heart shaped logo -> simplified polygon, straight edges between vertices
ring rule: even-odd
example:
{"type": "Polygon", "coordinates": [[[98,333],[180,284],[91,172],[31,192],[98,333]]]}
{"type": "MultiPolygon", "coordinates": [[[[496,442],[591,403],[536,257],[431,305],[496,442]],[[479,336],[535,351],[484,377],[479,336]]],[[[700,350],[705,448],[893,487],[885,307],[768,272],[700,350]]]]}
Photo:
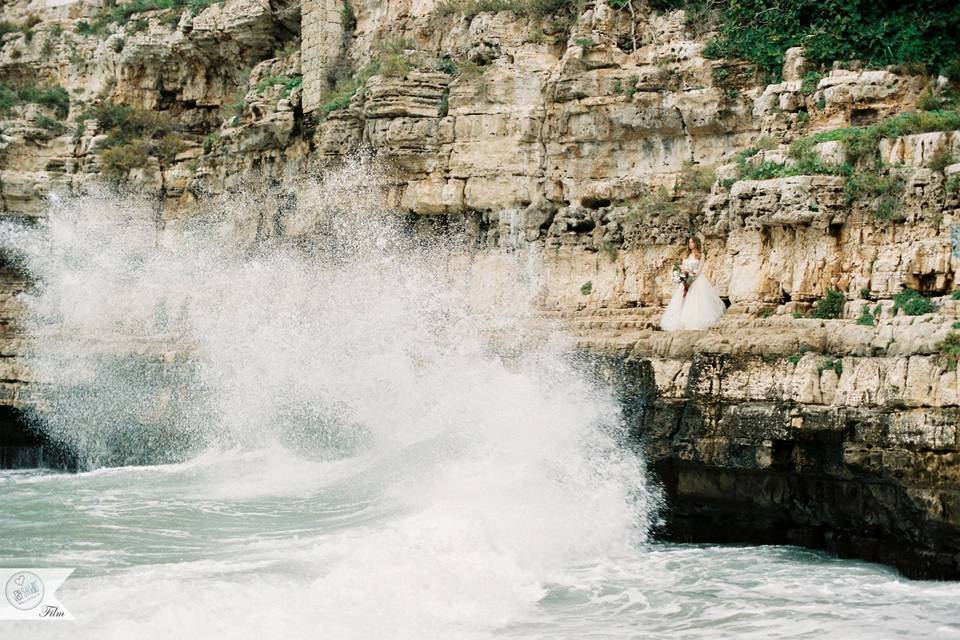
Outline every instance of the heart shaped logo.
{"type": "Polygon", "coordinates": [[[16,577],[15,581],[18,586],[22,586],[24,582],[25,578],[25,576],[24,575],[20,575],[16,577]]]}

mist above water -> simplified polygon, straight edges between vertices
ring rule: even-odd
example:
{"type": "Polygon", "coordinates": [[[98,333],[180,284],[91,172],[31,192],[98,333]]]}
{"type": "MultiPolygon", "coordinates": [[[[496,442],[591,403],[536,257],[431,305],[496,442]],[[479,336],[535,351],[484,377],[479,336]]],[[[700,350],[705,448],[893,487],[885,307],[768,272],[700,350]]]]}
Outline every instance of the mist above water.
{"type": "MultiPolygon", "coordinates": [[[[544,594],[543,579],[571,561],[630,550],[644,540],[653,509],[641,460],[626,440],[620,411],[611,391],[595,381],[569,355],[571,343],[537,316],[538,274],[536,255],[471,256],[465,239],[454,234],[427,238],[381,208],[377,168],[357,159],[335,171],[278,192],[257,186],[202,203],[200,215],[188,221],[159,223],[152,203],[109,194],[55,200],[37,228],[7,227],[1,237],[38,285],[26,296],[29,349],[23,361],[39,382],[33,390],[40,429],[78,454],[85,468],[236,456],[236,452],[283,451],[261,458],[254,496],[316,496],[334,474],[384,513],[400,514],[382,526],[357,529],[322,547],[338,558],[311,586],[317,612],[354,637],[393,631],[502,623],[544,594]],[[396,589],[410,583],[416,602],[396,589]],[[369,617],[374,602],[385,615],[369,617]]],[[[251,489],[242,474],[227,473],[227,493],[251,489]]],[[[188,495],[210,486],[209,477],[187,491],[188,495]]]]}

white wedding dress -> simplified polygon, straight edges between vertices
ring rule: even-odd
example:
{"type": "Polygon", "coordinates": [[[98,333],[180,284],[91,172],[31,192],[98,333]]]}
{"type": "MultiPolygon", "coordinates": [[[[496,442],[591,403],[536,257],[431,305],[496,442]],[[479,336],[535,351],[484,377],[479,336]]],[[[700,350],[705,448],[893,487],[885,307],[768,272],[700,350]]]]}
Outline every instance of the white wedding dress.
{"type": "Polygon", "coordinates": [[[684,288],[682,284],[677,285],[661,320],[661,328],[666,331],[685,330],[700,330],[708,328],[720,320],[726,308],[714,287],[702,273],[705,261],[691,256],[684,259],[681,265],[683,269],[696,274],[695,278],[684,297],[684,288]]]}

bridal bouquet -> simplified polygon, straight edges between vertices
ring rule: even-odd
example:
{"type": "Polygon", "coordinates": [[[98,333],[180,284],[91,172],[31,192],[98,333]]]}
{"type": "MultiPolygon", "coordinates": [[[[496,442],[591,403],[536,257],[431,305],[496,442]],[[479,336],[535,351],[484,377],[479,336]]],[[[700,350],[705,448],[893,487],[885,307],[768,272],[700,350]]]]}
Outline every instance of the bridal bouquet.
{"type": "Polygon", "coordinates": [[[686,290],[691,285],[695,277],[694,273],[685,269],[678,263],[673,266],[671,274],[671,277],[674,283],[678,285],[682,284],[686,290]]]}

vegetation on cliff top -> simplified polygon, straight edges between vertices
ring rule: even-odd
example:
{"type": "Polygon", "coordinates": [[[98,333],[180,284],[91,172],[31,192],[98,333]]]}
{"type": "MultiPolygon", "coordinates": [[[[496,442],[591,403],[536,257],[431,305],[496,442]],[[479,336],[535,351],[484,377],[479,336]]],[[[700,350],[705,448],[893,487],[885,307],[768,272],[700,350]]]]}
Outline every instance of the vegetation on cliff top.
{"type": "Polygon", "coordinates": [[[749,60],[773,78],[780,77],[786,48],[802,45],[808,60],[825,65],[837,61],[859,60],[871,68],[895,64],[924,65],[928,71],[960,80],[960,54],[956,46],[956,34],[960,32],[960,4],[952,0],[917,0],[905,2],[889,0],[731,0],[724,2],[713,0],[649,0],[653,8],[662,10],[685,9],[689,22],[700,33],[715,27],[718,36],[708,44],[704,53],[710,57],[731,57],[749,60]]]}
{"type": "MultiPolygon", "coordinates": [[[[430,55],[417,50],[416,44],[405,38],[390,38],[377,45],[375,53],[370,62],[358,70],[342,59],[331,71],[328,77],[330,86],[319,109],[320,118],[325,118],[335,111],[347,108],[354,95],[363,91],[368,80],[375,75],[387,77],[402,77],[415,70],[439,72],[454,76],[472,76],[481,72],[480,65],[465,59],[456,59],[446,56],[430,55]]],[[[448,107],[448,94],[444,93],[438,104],[438,114],[445,117],[448,107]]]]}
{"type": "Polygon", "coordinates": [[[89,20],[82,20],[77,23],[77,31],[82,35],[101,35],[107,32],[111,25],[125,25],[133,15],[152,11],[170,11],[172,17],[177,18],[186,10],[192,17],[208,7],[224,0],[135,0],[118,5],[115,0],[107,0],[102,8],[89,20]]]}
{"type": "Polygon", "coordinates": [[[551,31],[561,33],[569,31],[584,7],[584,0],[441,0],[435,11],[435,15],[461,15],[468,18],[472,18],[480,13],[508,11],[520,16],[549,21],[551,31]]]}
{"type": "MultiPolygon", "coordinates": [[[[797,139],[790,147],[791,162],[783,163],[766,160],[758,162],[749,161],[772,144],[763,144],[763,139],[756,145],[740,152],[735,158],[738,167],[736,179],[729,179],[721,185],[728,188],[738,180],[763,180],[800,175],[833,175],[846,177],[844,191],[847,204],[869,201],[877,218],[884,221],[891,220],[901,206],[905,182],[903,176],[893,168],[884,166],[879,150],[881,140],[927,132],[960,130],[960,111],[938,110],[901,113],[868,126],[843,128],[820,132],[797,139]],[[844,161],[839,163],[825,161],[814,148],[824,142],[838,142],[843,145],[844,161]]],[[[948,154],[940,154],[929,167],[936,171],[942,171],[956,159],[948,154]]],[[[948,193],[960,190],[960,179],[955,179],[946,186],[948,193]]]]}

